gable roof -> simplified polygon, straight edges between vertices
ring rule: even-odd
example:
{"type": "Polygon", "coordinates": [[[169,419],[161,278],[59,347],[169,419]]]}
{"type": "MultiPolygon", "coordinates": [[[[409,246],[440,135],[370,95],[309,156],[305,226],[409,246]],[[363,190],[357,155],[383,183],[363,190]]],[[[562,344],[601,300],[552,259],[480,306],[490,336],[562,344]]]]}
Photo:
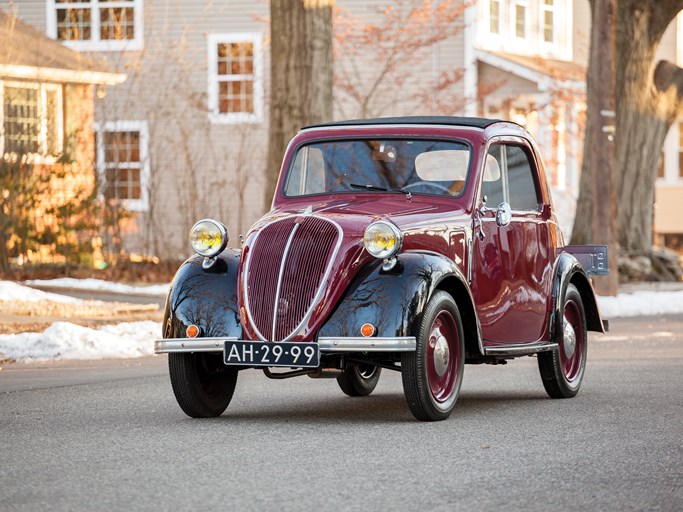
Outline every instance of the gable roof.
{"type": "Polygon", "coordinates": [[[346,120],[319,124],[306,126],[302,129],[325,127],[346,126],[381,125],[411,124],[412,125],[441,125],[464,126],[484,129],[492,124],[504,121],[497,119],[492,119],[473,117],[441,116],[405,116],[403,117],[394,117],[363,119],[346,120]]]}
{"type": "Polygon", "coordinates": [[[104,63],[96,63],[90,58],[59,43],[32,26],[23,22],[7,12],[0,11],[0,39],[3,43],[0,47],[0,77],[74,83],[115,84],[124,82],[126,74],[112,73],[104,63]]]}

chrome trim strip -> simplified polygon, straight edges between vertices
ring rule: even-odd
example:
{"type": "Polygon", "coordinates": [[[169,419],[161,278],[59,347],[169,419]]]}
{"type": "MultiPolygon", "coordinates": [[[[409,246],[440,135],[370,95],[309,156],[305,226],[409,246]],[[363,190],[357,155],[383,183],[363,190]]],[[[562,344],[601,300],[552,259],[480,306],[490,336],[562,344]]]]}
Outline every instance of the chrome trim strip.
{"type": "Polygon", "coordinates": [[[181,338],[157,340],[154,343],[154,350],[155,354],[166,353],[209,352],[223,352],[224,341],[238,341],[236,337],[226,337],[224,338],[202,338],[198,339],[188,338],[181,338]]]}
{"type": "Polygon", "coordinates": [[[416,350],[416,337],[320,337],[318,340],[321,352],[412,352],[416,350]]]}
{"type": "Polygon", "coordinates": [[[467,277],[468,285],[471,285],[472,281],[473,263],[473,236],[466,235],[467,237],[467,255],[468,259],[467,264],[468,265],[467,272],[467,277]]]}
{"type": "MultiPolygon", "coordinates": [[[[416,350],[416,337],[322,337],[317,340],[321,352],[411,352],[416,350]]],[[[218,353],[223,351],[225,342],[230,341],[234,342],[243,341],[235,337],[213,337],[209,338],[179,338],[155,340],[154,345],[155,354],[170,353],[213,352],[218,353]]]]}
{"type": "Polygon", "coordinates": [[[560,345],[556,342],[542,342],[544,343],[523,344],[495,347],[485,347],[484,350],[486,356],[510,356],[514,357],[526,355],[532,355],[537,353],[557,350],[560,345]]]}
{"type": "Polygon", "coordinates": [[[294,226],[283,251],[276,289],[274,305],[271,340],[275,339],[277,320],[282,279],[284,274],[286,261],[288,253],[295,235],[301,225],[297,222],[294,226]]]}

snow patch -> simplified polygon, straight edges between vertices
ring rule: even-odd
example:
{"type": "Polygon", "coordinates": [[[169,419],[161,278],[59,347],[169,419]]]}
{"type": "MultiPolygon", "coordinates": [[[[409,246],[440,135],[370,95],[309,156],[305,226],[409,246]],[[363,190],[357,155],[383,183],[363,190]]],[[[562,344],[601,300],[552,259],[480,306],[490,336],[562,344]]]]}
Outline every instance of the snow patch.
{"type": "Polygon", "coordinates": [[[30,302],[47,301],[68,304],[85,304],[87,301],[62,295],[41,291],[9,281],[0,281],[0,301],[17,301],[30,302]]]}
{"type": "Polygon", "coordinates": [[[161,336],[161,322],[143,321],[103,326],[97,330],[65,322],[56,322],[41,333],[25,333],[0,335],[0,353],[4,357],[11,358],[24,362],[38,361],[48,359],[77,359],[134,358],[153,354],[153,341],[161,336]]]}
{"type": "Polygon", "coordinates": [[[615,297],[608,297],[598,296],[599,306],[602,317],[606,319],[624,317],[647,316],[683,313],[683,290],[678,291],[639,291],[632,293],[619,294],[615,297]]]}
{"type": "Polygon", "coordinates": [[[29,285],[34,285],[47,288],[68,288],[82,290],[89,290],[134,295],[159,296],[166,296],[170,285],[166,284],[142,286],[135,286],[91,278],[84,279],[66,278],[57,278],[59,279],[41,280],[28,280],[23,283],[29,285]]]}

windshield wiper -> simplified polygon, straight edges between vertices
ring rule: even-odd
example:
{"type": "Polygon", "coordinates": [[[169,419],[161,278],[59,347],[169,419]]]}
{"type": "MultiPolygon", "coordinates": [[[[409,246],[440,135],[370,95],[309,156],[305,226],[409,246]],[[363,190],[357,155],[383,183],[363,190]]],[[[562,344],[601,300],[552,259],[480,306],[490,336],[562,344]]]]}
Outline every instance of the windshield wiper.
{"type": "Polygon", "coordinates": [[[413,197],[412,196],[411,192],[405,190],[386,187],[381,187],[367,184],[365,185],[351,183],[348,185],[352,188],[370,190],[374,191],[395,192],[403,193],[409,198],[413,197]]]}

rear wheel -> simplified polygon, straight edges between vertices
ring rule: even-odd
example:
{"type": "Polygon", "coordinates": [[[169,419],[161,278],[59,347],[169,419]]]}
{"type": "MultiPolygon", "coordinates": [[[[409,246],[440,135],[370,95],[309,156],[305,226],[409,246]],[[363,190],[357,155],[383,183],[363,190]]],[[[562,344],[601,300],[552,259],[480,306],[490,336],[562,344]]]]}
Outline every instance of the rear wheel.
{"type": "Polygon", "coordinates": [[[189,416],[195,418],[217,417],[223,413],[231,401],[236,385],[238,371],[223,364],[221,355],[204,353],[171,353],[168,357],[170,378],[173,390],[178,403],[183,411],[189,416]]]}
{"type": "Polygon", "coordinates": [[[563,312],[563,331],[559,349],[555,351],[538,354],[538,364],[544,387],[551,398],[570,398],[576,395],[581,385],[585,370],[587,351],[587,332],[585,312],[580,294],[574,285],[570,284],[565,293],[563,312]]]}
{"type": "Polygon", "coordinates": [[[371,395],[377,385],[381,372],[381,368],[373,365],[365,364],[358,364],[347,367],[337,379],[337,383],[341,389],[346,395],[354,397],[371,395]]]}
{"type": "Polygon", "coordinates": [[[449,417],[455,405],[461,387],[464,370],[465,347],[462,323],[458,308],[452,297],[447,292],[437,291],[427,305],[418,329],[416,352],[403,352],[401,362],[403,386],[407,402],[412,413],[418,420],[427,421],[443,420],[449,417]]]}

